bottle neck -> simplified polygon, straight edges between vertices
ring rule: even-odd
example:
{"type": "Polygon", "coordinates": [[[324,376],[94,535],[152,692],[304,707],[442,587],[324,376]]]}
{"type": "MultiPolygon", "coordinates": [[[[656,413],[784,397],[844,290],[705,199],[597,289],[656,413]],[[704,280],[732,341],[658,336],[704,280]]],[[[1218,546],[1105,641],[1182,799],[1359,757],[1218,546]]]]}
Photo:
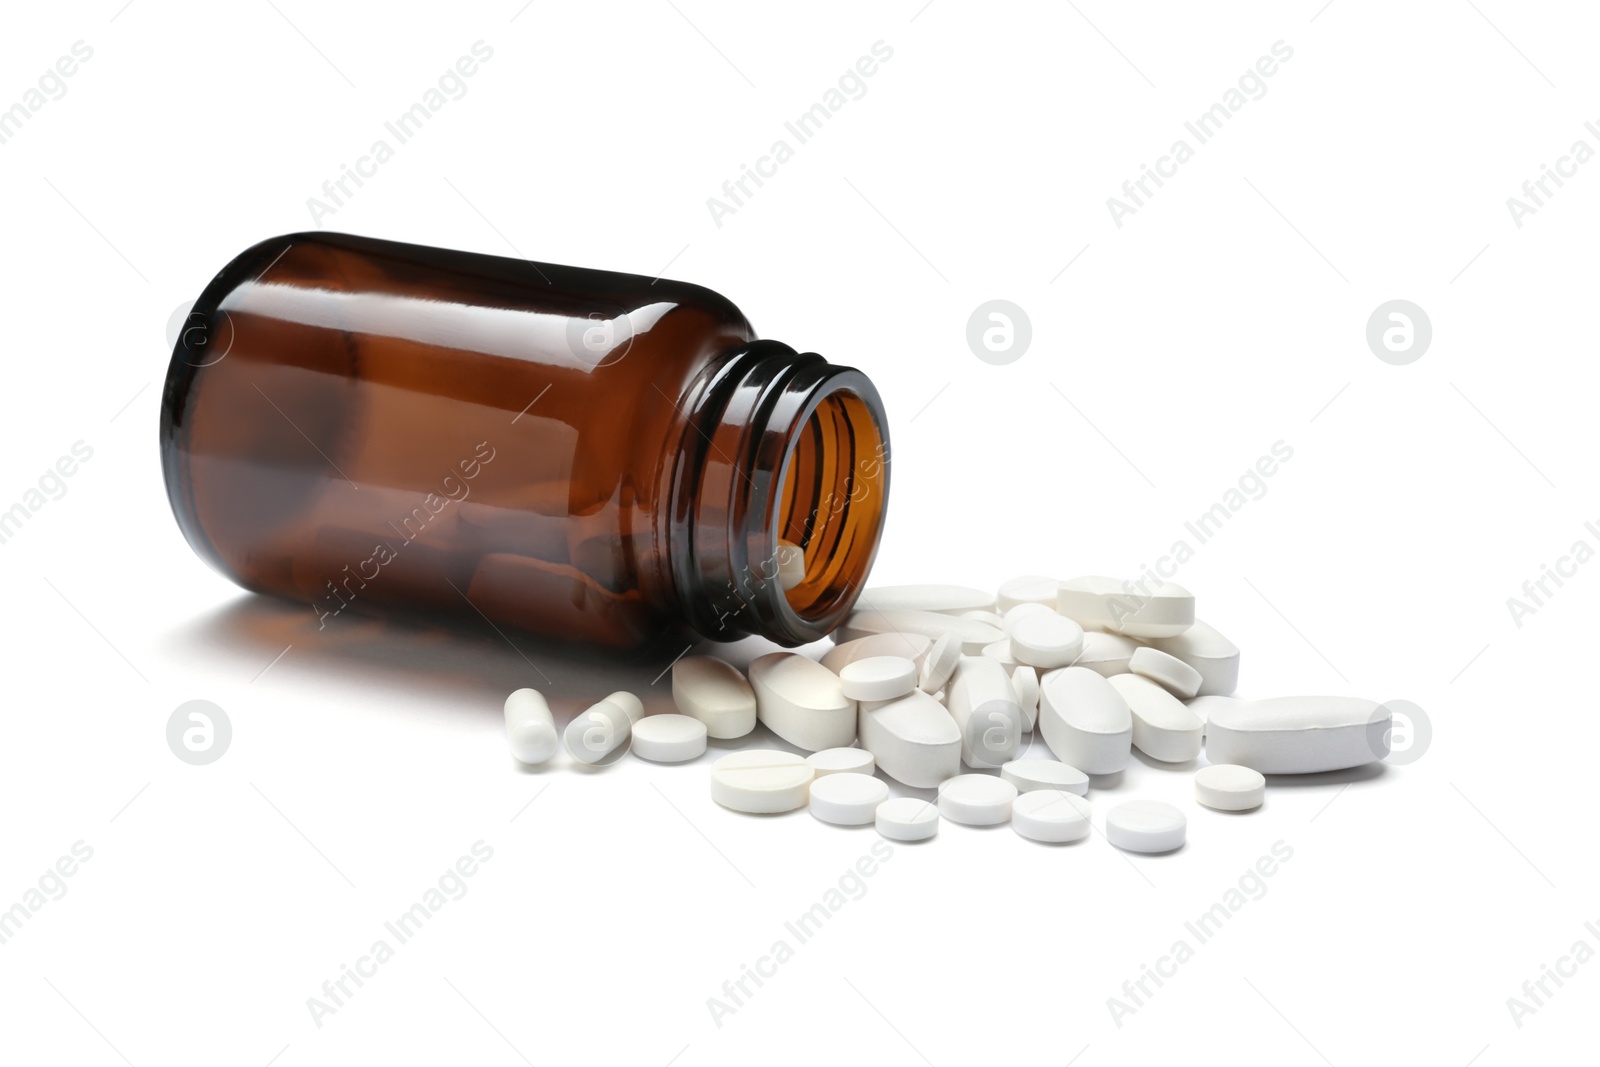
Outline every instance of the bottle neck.
{"type": "Polygon", "coordinates": [[[889,483],[888,424],[878,392],[862,373],[773,341],[757,340],[722,355],[684,408],[689,424],[672,491],[670,552],[673,580],[690,626],[707,638],[725,641],[758,634],[788,647],[817,640],[834,628],[851,610],[874,560],[883,526],[889,483]]]}

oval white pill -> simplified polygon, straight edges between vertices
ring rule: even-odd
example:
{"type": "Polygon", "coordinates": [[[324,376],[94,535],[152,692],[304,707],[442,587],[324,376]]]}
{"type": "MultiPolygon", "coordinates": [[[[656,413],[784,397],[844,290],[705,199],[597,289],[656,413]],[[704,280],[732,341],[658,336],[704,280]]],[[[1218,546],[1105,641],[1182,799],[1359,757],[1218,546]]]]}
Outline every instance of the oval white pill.
{"type": "Polygon", "coordinates": [[[1089,778],[1085,773],[1072,766],[1054,760],[1032,759],[1023,759],[1005,763],[1001,769],[1001,777],[1015,786],[1021,794],[1041,790],[1059,790],[1079,795],[1086,795],[1089,787],[1089,778]]]}
{"type": "Polygon", "coordinates": [[[1173,636],[1189,628],[1194,623],[1194,597],[1187,589],[1172,582],[1135,582],[1100,576],[1084,576],[1060,583],[1056,611],[1090,629],[1104,629],[1140,639],[1173,636]]]}
{"type": "Polygon", "coordinates": [[[968,611],[994,609],[994,595],[986,591],[966,586],[943,584],[908,585],[868,587],[857,600],[858,607],[863,610],[878,611],[910,610],[931,612],[956,616],[968,611]]]}
{"type": "Polygon", "coordinates": [[[924,659],[919,687],[925,692],[936,693],[943,689],[959,662],[962,654],[960,642],[951,634],[943,634],[934,640],[924,659]]]}
{"type": "Polygon", "coordinates": [[[817,777],[840,773],[858,773],[872,775],[875,769],[875,761],[872,753],[863,748],[845,747],[837,747],[814,752],[805,758],[811,764],[817,777]]]}
{"type": "Polygon", "coordinates": [[[1198,672],[1203,680],[1196,694],[1202,696],[1233,694],[1237,687],[1241,651],[1228,639],[1204,621],[1197,619],[1192,626],[1176,636],[1150,639],[1151,646],[1174,656],[1188,664],[1198,672]]]}
{"type": "Polygon", "coordinates": [[[1183,846],[1186,834],[1186,818],[1177,808],[1163,802],[1147,800],[1131,800],[1112,808],[1106,817],[1105,834],[1110,844],[1127,851],[1146,853],[1166,852],[1183,846]]]}
{"type": "Polygon", "coordinates": [[[1018,702],[1025,716],[1027,727],[1031,731],[1036,724],[1039,689],[1038,672],[1032,667],[1025,665],[1019,665],[1011,672],[1011,682],[1017,696],[1018,702]]]}
{"type": "Polygon", "coordinates": [[[876,829],[881,836],[894,841],[911,842],[928,840],[936,835],[940,817],[935,806],[927,801],[912,797],[899,797],[887,800],[880,804],[875,814],[876,829]]]}
{"type": "Polygon", "coordinates": [[[933,639],[950,632],[961,645],[961,652],[970,655],[979,655],[984,646],[1005,637],[1003,630],[984,622],[928,611],[906,610],[873,611],[858,609],[850,614],[833,634],[836,641],[842,642],[878,633],[920,633],[933,639]]]}
{"type": "Polygon", "coordinates": [[[794,653],[776,652],[757,658],[750,666],[749,679],[757,698],[757,718],[782,739],[807,751],[849,746],[857,734],[857,710],[855,702],[845,696],[841,679],[812,659],[794,653]]]}
{"type": "Polygon", "coordinates": [[[1127,703],[1107,679],[1091,670],[1074,666],[1051,672],[1041,680],[1039,729],[1051,751],[1058,759],[1091,775],[1112,773],[1122,770],[1130,756],[1133,726],[1132,713],[1127,703]]]}
{"type": "Polygon", "coordinates": [[[1316,773],[1364,765],[1387,757],[1392,716],[1388,709],[1370,700],[1344,697],[1300,696],[1214,705],[1206,726],[1208,759],[1214,764],[1238,764],[1266,774],[1316,773]]]}
{"type": "Polygon", "coordinates": [[[921,670],[927,653],[933,644],[933,640],[922,634],[906,633],[882,633],[835,645],[819,659],[823,666],[837,674],[848,664],[859,659],[875,656],[898,656],[913,660],[921,670]]]}
{"type": "Polygon", "coordinates": [[[1052,577],[1029,575],[1014,578],[1002,583],[998,591],[997,602],[1002,615],[1019,605],[1032,603],[1048,607],[1051,612],[1055,611],[1059,581],[1052,577]]]}
{"type": "Polygon", "coordinates": [[[1187,663],[1167,653],[1151,647],[1137,649],[1130,658],[1130,672],[1158,683],[1175,696],[1184,700],[1196,696],[1202,681],[1200,673],[1187,663]]]}
{"type": "Polygon", "coordinates": [[[989,657],[963,657],[948,685],[945,706],[962,734],[962,760],[970,766],[984,768],[997,767],[1015,758],[1022,746],[1027,723],[1006,668],[989,657]]]}
{"type": "Polygon", "coordinates": [[[1205,806],[1224,811],[1246,811],[1261,807],[1265,798],[1265,778],[1261,773],[1243,766],[1228,764],[1218,764],[1204,767],[1197,771],[1194,780],[1196,800],[1205,806]]]}
{"type": "Polygon", "coordinates": [[[692,717],[679,714],[658,714],[644,716],[632,725],[632,751],[634,755],[651,761],[669,763],[696,759],[706,751],[708,733],[704,723],[692,717]]]}
{"type": "Polygon", "coordinates": [[[635,722],[643,717],[643,706],[637,697],[623,690],[611,694],[573,718],[564,730],[563,741],[567,752],[575,761],[592,766],[608,765],[625,752],[635,722]]]}
{"type": "Polygon", "coordinates": [[[683,656],[674,663],[671,670],[673,699],[679,711],[704,723],[709,737],[723,739],[743,737],[753,730],[757,719],[755,694],[744,676],[731,664],[712,656],[683,656]]]}
{"type": "Polygon", "coordinates": [[[999,777],[985,774],[961,774],[939,784],[937,803],[940,814],[950,821],[973,826],[996,825],[1008,821],[1011,815],[1012,805],[1018,794],[1016,787],[999,777]]]}
{"type": "Polygon", "coordinates": [[[1126,702],[1132,715],[1132,744],[1153,759],[1171,763],[1180,763],[1195,759],[1201,751],[1203,728],[1201,720],[1171,693],[1146,677],[1133,674],[1112,676],[1108,682],[1126,702]]]}
{"type": "Polygon", "coordinates": [[[1061,843],[1081,840],[1091,832],[1090,802],[1082,796],[1056,789],[1041,789],[1024,793],[1016,797],[1012,805],[1012,826],[1019,835],[1030,840],[1048,843],[1061,843]]]}
{"type": "Polygon", "coordinates": [[[938,701],[920,689],[906,696],[874,707],[862,707],[859,716],[859,745],[871,753],[878,769],[889,777],[906,785],[921,788],[932,787],[959,773],[961,754],[961,734],[952,717],[938,701]]]}
{"type": "Polygon", "coordinates": [[[887,784],[868,774],[845,772],[828,775],[814,780],[810,786],[809,809],[812,815],[821,821],[837,825],[854,826],[874,823],[877,808],[888,798],[889,790],[887,784]]]}
{"type": "Polygon", "coordinates": [[[960,613],[957,617],[961,619],[983,622],[994,627],[1003,629],[1003,617],[994,611],[969,611],[960,613]]]}
{"type": "Polygon", "coordinates": [[[917,685],[917,666],[911,659],[895,656],[872,656],[859,659],[846,665],[839,673],[844,697],[860,701],[885,701],[909,694],[917,685]]]}
{"type": "Polygon", "coordinates": [[[710,768],[712,797],[716,803],[733,810],[756,814],[767,814],[791,811],[806,805],[814,771],[802,756],[779,750],[748,749],[731,753],[717,760],[710,768]]]}
{"type": "Polygon", "coordinates": [[[798,545],[780,538],[777,542],[775,555],[778,568],[778,577],[780,586],[785,592],[803,583],[806,575],[806,563],[803,549],[798,545]]]}
{"type": "Polygon", "coordinates": [[[1038,613],[1025,616],[1017,620],[1010,633],[1010,648],[1012,656],[1017,662],[1043,669],[1054,669],[1071,665],[1082,654],[1085,634],[1081,626],[1076,622],[1063,616],[1038,613]]]}
{"type": "Polygon", "coordinates": [[[1218,709],[1226,706],[1241,704],[1245,702],[1238,697],[1217,695],[1201,695],[1185,702],[1187,707],[1202,721],[1202,725],[1208,723],[1211,716],[1218,709]]]}
{"type": "Polygon", "coordinates": [[[543,695],[530,687],[515,691],[507,697],[503,708],[506,735],[513,756],[522,763],[532,765],[542,764],[552,757],[560,744],[560,737],[556,730],[551,712],[543,695]]]}
{"type": "Polygon", "coordinates": [[[1141,646],[1140,642],[1126,636],[1096,631],[1085,631],[1084,650],[1072,665],[1089,669],[1106,677],[1129,672],[1129,664],[1134,653],[1141,646]]]}

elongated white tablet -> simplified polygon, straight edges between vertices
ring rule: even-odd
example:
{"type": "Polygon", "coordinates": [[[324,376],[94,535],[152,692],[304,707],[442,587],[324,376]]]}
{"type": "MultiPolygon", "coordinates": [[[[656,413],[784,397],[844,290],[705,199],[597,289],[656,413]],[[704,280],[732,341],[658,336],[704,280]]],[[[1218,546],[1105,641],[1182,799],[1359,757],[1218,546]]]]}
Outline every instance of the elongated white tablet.
{"type": "Polygon", "coordinates": [[[798,545],[779,538],[775,552],[780,587],[786,592],[804,582],[806,574],[806,563],[803,549],[798,545]]]}
{"type": "Polygon", "coordinates": [[[1240,651],[1237,646],[1208,624],[1198,619],[1192,626],[1175,636],[1150,639],[1150,646],[1179,658],[1199,672],[1202,680],[1196,695],[1203,696],[1232,694],[1237,688],[1240,658],[1240,651]]]}
{"type": "Polygon", "coordinates": [[[1012,827],[1019,835],[1030,840],[1047,843],[1062,843],[1080,840],[1088,836],[1091,830],[1090,816],[1091,808],[1090,802],[1082,796],[1056,789],[1041,789],[1017,795],[1012,805],[1012,827]]]}
{"type": "Polygon", "coordinates": [[[817,777],[838,773],[858,773],[872,775],[875,769],[875,761],[873,755],[863,748],[849,747],[822,749],[806,757],[813,768],[817,777]]]}
{"type": "Polygon", "coordinates": [[[969,766],[981,768],[998,767],[1017,757],[1027,731],[1026,720],[1006,668],[988,657],[963,657],[947,686],[945,706],[961,733],[962,759],[969,766]]]}
{"type": "Polygon", "coordinates": [[[937,801],[940,814],[950,821],[972,826],[989,826],[1006,822],[1011,818],[1012,805],[1018,794],[1015,786],[997,776],[985,774],[960,774],[939,785],[937,801]]]}
{"type": "Polygon", "coordinates": [[[933,641],[923,634],[901,633],[882,633],[835,645],[819,659],[823,666],[837,674],[847,665],[855,660],[877,656],[897,656],[911,659],[921,668],[933,641]]]}
{"type": "Polygon", "coordinates": [[[985,646],[982,651],[982,655],[996,661],[1009,670],[1020,665],[1012,653],[1012,647],[1009,639],[1003,639],[985,646]]]}
{"type": "Polygon", "coordinates": [[[1133,654],[1141,646],[1140,642],[1126,636],[1098,631],[1085,631],[1084,650],[1072,665],[1087,668],[1106,677],[1129,672],[1129,665],[1133,654]]]}
{"type": "Polygon", "coordinates": [[[716,803],[733,810],[755,814],[767,814],[791,811],[806,805],[814,772],[810,764],[801,756],[778,750],[746,749],[731,753],[717,760],[710,768],[712,797],[716,803]]]}
{"type": "Polygon", "coordinates": [[[1151,647],[1137,649],[1130,659],[1130,672],[1155,682],[1181,700],[1195,697],[1202,681],[1200,673],[1187,663],[1167,653],[1151,647]]]}
{"type": "Polygon", "coordinates": [[[837,825],[851,826],[866,825],[874,822],[877,809],[889,797],[889,789],[886,783],[868,774],[844,772],[813,779],[809,794],[809,810],[814,817],[821,821],[837,825]]]}
{"type": "Polygon", "coordinates": [[[1300,696],[1241,702],[1236,705],[1218,705],[1212,709],[1207,725],[1207,758],[1213,763],[1239,764],[1266,774],[1316,773],[1364,765],[1387,757],[1392,716],[1388,709],[1371,700],[1331,696],[1300,696]]]}
{"type": "Polygon", "coordinates": [[[1005,637],[1002,630],[987,623],[934,612],[910,610],[873,611],[857,609],[834,632],[835,640],[842,642],[878,633],[919,633],[936,640],[941,635],[951,632],[960,643],[962,652],[969,655],[979,655],[984,646],[1005,637]]]}
{"type": "Polygon", "coordinates": [[[1001,625],[1008,637],[1018,621],[1031,615],[1056,615],[1053,599],[1050,604],[1036,603],[1021,603],[1003,612],[1001,625]]]}
{"type": "Polygon", "coordinates": [[[1022,794],[1043,789],[1060,790],[1080,795],[1087,795],[1090,780],[1086,774],[1074,767],[1054,760],[1034,759],[1022,759],[1007,763],[1001,767],[1001,778],[1011,782],[1022,794]]]}
{"type": "Polygon", "coordinates": [[[1203,725],[1199,718],[1166,689],[1147,678],[1136,674],[1112,676],[1108,681],[1128,705],[1132,715],[1132,744],[1150,757],[1163,762],[1180,763],[1195,759],[1201,751],[1203,725]]]}
{"type": "Polygon", "coordinates": [[[709,737],[723,739],[743,737],[754,729],[757,719],[755,694],[745,677],[732,665],[712,656],[683,656],[672,665],[672,697],[679,711],[704,723],[709,737]]]}
{"type": "Polygon", "coordinates": [[[939,820],[938,810],[933,803],[913,797],[899,797],[887,800],[880,804],[875,814],[875,826],[880,835],[890,840],[905,842],[925,841],[937,835],[939,820]]]}
{"type": "Polygon", "coordinates": [[[1126,851],[1145,853],[1159,853],[1173,850],[1184,844],[1186,833],[1186,818],[1177,808],[1163,802],[1147,800],[1131,800],[1112,808],[1106,817],[1105,834],[1111,844],[1126,851]]]}
{"type": "Polygon", "coordinates": [[[856,737],[856,703],[845,696],[840,678],[813,660],[795,653],[775,652],[757,658],[750,666],[749,679],[756,696],[758,719],[782,739],[807,751],[849,746],[856,737]]]}
{"type": "Polygon", "coordinates": [[[504,719],[506,736],[513,756],[523,764],[538,765],[550,760],[560,744],[560,737],[555,728],[553,716],[543,695],[532,688],[521,688],[510,694],[504,704],[504,719]]]}
{"type": "Polygon", "coordinates": [[[910,659],[897,656],[872,656],[856,660],[843,668],[839,673],[843,695],[851,700],[866,701],[886,701],[906,695],[917,687],[918,671],[916,664],[910,659]]]}
{"type": "Polygon", "coordinates": [[[1047,670],[1070,666],[1083,652],[1085,632],[1077,622],[1059,615],[1047,615],[1042,613],[1025,616],[1017,620],[1010,633],[1010,651],[1016,662],[1047,670]]]}
{"type": "Polygon", "coordinates": [[[1003,617],[997,613],[992,611],[969,611],[958,614],[958,618],[983,622],[994,627],[1003,629],[1003,617]]]}
{"type": "Polygon", "coordinates": [[[1194,597],[1187,589],[1172,582],[1126,582],[1110,577],[1084,576],[1061,583],[1058,593],[1057,612],[1078,622],[1086,629],[1103,629],[1142,639],[1177,635],[1194,623],[1194,597]]]}
{"type": "Polygon", "coordinates": [[[1204,767],[1197,771],[1194,779],[1195,793],[1198,802],[1214,809],[1226,811],[1246,811],[1261,807],[1265,797],[1265,777],[1259,772],[1243,766],[1229,764],[1218,764],[1204,767]]]}
{"type": "Polygon", "coordinates": [[[958,585],[938,584],[914,584],[908,585],[868,587],[858,599],[858,605],[862,610],[879,611],[914,610],[953,615],[975,610],[993,610],[995,603],[994,595],[986,591],[958,585]]]}
{"type": "Polygon", "coordinates": [[[918,687],[929,694],[942,692],[962,656],[960,641],[953,635],[947,633],[934,640],[923,661],[923,668],[918,687]]]}
{"type": "Polygon", "coordinates": [[[1011,579],[1001,584],[998,591],[997,601],[1000,612],[1004,613],[1021,604],[1032,603],[1046,606],[1054,613],[1060,581],[1052,577],[1026,575],[1011,579]]]}
{"type": "Polygon", "coordinates": [[[921,788],[933,787],[959,773],[961,753],[961,734],[952,717],[940,703],[919,689],[906,697],[869,709],[863,708],[859,715],[859,745],[872,754],[878,768],[889,777],[906,785],[921,788]]]}
{"type": "Polygon", "coordinates": [[[1031,731],[1036,724],[1039,689],[1038,673],[1033,667],[1018,664],[1011,673],[1012,686],[1017,695],[1018,702],[1024,714],[1027,727],[1031,731]]]}
{"type": "Polygon", "coordinates": [[[572,719],[564,730],[563,741],[567,752],[575,761],[590,765],[607,765],[624,752],[631,737],[633,724],[643,717],[643,705],[632,693],[620,691],[611,694],[572,719]]]}
{"type": "Polygon", "coordinates": [[[1133,726],[1132,715],[1127,703],[1107,679],[1091,670],[1074,666],[1051,672],[1041,679],[1038,727],[1048,746],[1058,759],[1091,775],[1113,773],[1124,768],[1130,756],[1133,726]]]}
{"type": "Polygon", "coordinates": [[[704,754],[707,744],[707,730],[704,723],[692,717],[679,714],[657,714],[641,717],[632,727],[632,753],[636,756],[656,762],[682,762],[695,759],[704,754]]]}

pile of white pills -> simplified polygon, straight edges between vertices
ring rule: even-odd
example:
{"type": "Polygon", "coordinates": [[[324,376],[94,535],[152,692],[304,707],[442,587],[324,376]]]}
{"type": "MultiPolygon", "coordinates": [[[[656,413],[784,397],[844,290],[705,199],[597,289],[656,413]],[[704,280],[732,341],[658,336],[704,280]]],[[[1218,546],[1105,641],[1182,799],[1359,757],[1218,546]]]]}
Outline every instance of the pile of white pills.
{"type": "MultiPolygon", "coordinates": [[[[1264,804],[1267,774],[1306,774],[1360,766],[1387,757],[1391,713],[1377,702],[1346,697],[1236,698],[1240,649],[1194,614],[1194,595],[1174,582],[1138,583],[1091,576],[1064,581],[1027,575],[1003,583],[995,593],[962,586],[926,585],[868,588],[820,661],[792,651],[760,656],[745,673],[714,656],[683,656],[670,668],[676,714],[647,715],[632,693],[615,692],[579,714],[559,733],[542,694],[526,688],[505,701],[505,727],[513,755],[523,763],[542,764],[562,746],[576,763],[602,767],[627,752],[653,762],[687,762],[704,755],[708,738],[726,740],[749,736],[758,722],[806,756],[778,749],[741,749],[716,759],[709,768],[712,800],[733,811],[767,815],[807,807],[819,822],[842,826],[872,826],[892,841],[922,841],[936,836],[941,821],[971,826],[1009,825],[1025,839],[1055,844],[1082,840],[1091,834],[1091,777],[1119,773],[1136,750],[1159,765],[1186,766],[1204,755],[1208,762],[1192,772],[1195,802],[1220,812],[1248,812],[1264,804]],[[1055,759],[1023,758],[1035,730],[1055,759]],[[936,791],[934,799],[893,794],[891,785],[936,791]]],[[[1152,854],[1184,845],[1188,819],[1177,806],[1133,798],[1105,812],[1103,836],[1118,849],[1152,854]]]]}

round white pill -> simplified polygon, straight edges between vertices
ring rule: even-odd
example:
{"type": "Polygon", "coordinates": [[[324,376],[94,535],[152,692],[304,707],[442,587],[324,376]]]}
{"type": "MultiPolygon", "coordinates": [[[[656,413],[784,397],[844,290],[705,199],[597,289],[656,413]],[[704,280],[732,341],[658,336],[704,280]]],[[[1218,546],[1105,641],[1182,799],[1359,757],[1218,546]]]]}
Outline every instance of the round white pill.
{"type": "Polygon", "coordinates": [[[875,813],[875,826],[880,835],[893,841],[912,842],[928,840],[936,835],[940,816],[934,805],[924,800],[912,797],[899,797],[887,800],[880,804],[875,813]]]}
{"type": "Polygon", "coordinates": [[[818,820],[836,825],[855,826],[873,823],[878,808],[889,796],[888,784],[868,774],[844,772],[824,776],[813,781],[810,788],[809,811],[818,820]]]}
{"type": "Polygon", "coordinates": [[[1260,772],[1239,765],[1219,764],[1204,767],[1196,772],[1194,780],[1196,800],[1209,808],[1225,811],[1249,811],[1261,806],[1265,798],[1265,778],[1260,772]]]}
{"type": "Polygon", "coordinates": [[[1010,761],[1001,767],[1001,777],[1016,787],[1019,792],[1024,794],[1041,790],[1057,790],[1086,796],[1089,786],[1089,776],[1079,769],[1055,760],[1031,759],[1010,761]]]}
{"type": "Polygon", "coordinates": [[[936,638],[923,660],[923,668],[919,686],[925,693],[936,693],[943,689],[959,663],[962,653],[960,639],[947,633],[936,638]]]}
{"type": "Polygon", "coordinates": [[[998,590],[998,605],[1002,614],[1020,605],[1030,603],[1047,606],[1054,613],[1059,584],[1056,578],[1033,575],[1015,577],[1003,583],[998,590]]]}
{"type": "Polygon", "coordinates": [[[871,775],[875,770],[875,759],[872,753],[863,748],[847,747],[823,749],[806,757],[818,778],[839,773],[857,773],[871,775]]]}
{"type": "Polygon", "coordinates": [[[1059,615],[1036,613],[1019,618],[1011,629],[1010,646],[1012,657],[1018,662],[1044,669],[1053,669],[1069,666],[1081,655],[1084,645],[1084,631],[1077,622],[1059,615]]]}
{"type": "Polygon", "coordinates": [[[1019,835],[1030,840],[1049,843],[1059,843],[1080,840],[1090,833],[1090,802],[1082,796],[1056,789],[1041,789],[1019,795],[1012,804],[1012,827],[1019,835]]]}
{"type": "Polygon", "coordinates": [[[1144,677],[1161,685],[1178,697],[1187,699],[1196,696],[1202,682],[1202,677],[1199,671],[1177,657],[1151,647],[1142,647],[1135,650],[1129,660],[1130,672],[1144,677]]]}
{"type": "Polygon", "coordinates": [[[938,787],[938,808],[941,815],[950,821],[973,826],[988,826],[1007,822],[1011,815],[1012,804],[1018,794],[1017,787],[999,777],[986,774],[962,774],[947,780],[938,787]]]}
{"type": "Polygon", "coordinates": [[[504,717],[507,740],[515,758],[524,764],[537,765],[548,761],[558,748],[560,741],[551,712],[543,695],[532,688],[522,688],[511,693],[504,703],[504,717]]]}
{"type": "Polygon", "coordinates": [[[707,726],[699,720],[682,714],[657,714],[645,716],[632,725],[632,751],[634,755],[651,761],[670,763],[696,759],[707,750],[707,726]]]}
{"type": "Polygon", "coordinates": [[[747,813],[766,814],[790,811],[806,805],[814,771],[805,758],[785,751],[762,749],[748,749],[731,753],[717,760],[710,768],[712,799],[724,807],[747,813]]]}
{"type": "Polygon", "coordinates": [[[891,700],[908,694],[917,687],[917,666],[911,659],[898,656],[871,656],[848,663],[839,672],[844,696],[850,700],[877,701],[891,700]]]}
{"type": "Polygon", "coordinates": [[[1186,829],[1186,818],[1178,809],[1167,803],[1148,800],[1131,800],[1118,805],[1107,814],[1105,828],[1106,839],[1113,845],[1127,851],[1146,853],[1157,853],[1170,851],[1184,845],[1186,829]]]}
{"type": "Polygon", "coordinates": [[[1004,611],[1002,615],[1002,630],[1009,636],[1018,621],[1029,616],[1038,614],[1051,615],[1056,614],[1052,601],[1050,605],[1039,603],[1021,603],[1004,611]]]}

